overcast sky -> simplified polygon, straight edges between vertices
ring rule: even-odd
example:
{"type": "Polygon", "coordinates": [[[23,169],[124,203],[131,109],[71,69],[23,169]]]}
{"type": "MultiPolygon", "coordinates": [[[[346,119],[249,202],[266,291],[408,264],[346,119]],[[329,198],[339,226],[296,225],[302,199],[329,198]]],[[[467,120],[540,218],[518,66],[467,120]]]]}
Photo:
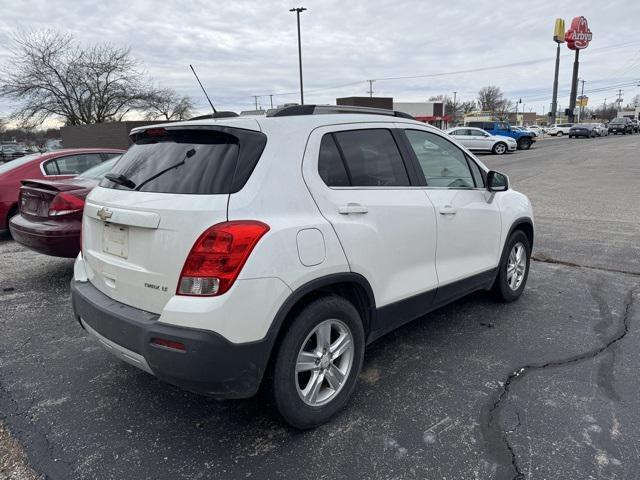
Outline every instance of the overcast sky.
{"type": "MultiPolygon", "coordinates": [[[[71,33],[82,43],[108,42],[128,46],[156,83],[193,97],[200,112],[208,108],[187,65],[193,63],[217,108],[239,111],[252,108],[254,95],[260,95],[259,104],[268,108],[271,94],[275,105],[299,100],[298,67],[295,15],[287,10],[297,5],[309,8],[301,15],[305,103],[334,103],[336,97],[367,94],[367,79],[378,79],[374,84],[375,95],[392,96],[398,101],[422,101],[433,95],[457,93],[458,100],[474,100],[479,87],[490,84],[499,86],[513,101],[521,97],[527,111],[548,112],[551,95],[556,44],[552,40],[554,18],[561,17],[569,24],[572,17],[584,14],[594,35],[590,47],[581,52],[580,77],[586,79],[585,90],[591,105],[614,100],[618,85],[640,80],[640,0],[580,1],[537,0],[532,2],[485,0],[463,1],[305,0],[301,3],[274,0],[244,1],[73,0],[12,1],[0,0],[0,62],[6,62],[11,34],[18,29],[54,28],[71,33]],[[450,73],[517,63],[531,63],[465,73],[450,73]],[[388,80],[382,78],[442,74],[423,78],[388,80]]],[[[562,45],[559,104],[564,108],[568,105],[573,53],[562,45]]],[[[623,86],[625,102],[640,92],[640,86],[623,86]]],[[[12,107],[0,100],[0,115],[6,115],[12,107]]]]}

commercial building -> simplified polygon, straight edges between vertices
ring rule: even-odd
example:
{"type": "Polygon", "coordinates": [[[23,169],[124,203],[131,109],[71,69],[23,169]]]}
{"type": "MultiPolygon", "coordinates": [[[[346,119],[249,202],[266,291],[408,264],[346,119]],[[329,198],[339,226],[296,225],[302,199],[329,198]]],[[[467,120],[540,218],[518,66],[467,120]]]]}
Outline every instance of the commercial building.
{"type": "Polygon", "coordinates": [[[618,111],[617,116],[618,117],[626,117],[632,119],[640,120],[640,106],[637,106],[633,107],[627,107],[622,109],[618,111]]]}
{"type": "Polygon", "coordinates": [[[127,149],[130,145],[129,132],[134,128],[151,124],[166,123],[162,121],[125,121],[123,122],[113,122],[85,125],[80,125],[66,126],[61,128],[62,147],[66,148],[112,148],[127,149]]]}

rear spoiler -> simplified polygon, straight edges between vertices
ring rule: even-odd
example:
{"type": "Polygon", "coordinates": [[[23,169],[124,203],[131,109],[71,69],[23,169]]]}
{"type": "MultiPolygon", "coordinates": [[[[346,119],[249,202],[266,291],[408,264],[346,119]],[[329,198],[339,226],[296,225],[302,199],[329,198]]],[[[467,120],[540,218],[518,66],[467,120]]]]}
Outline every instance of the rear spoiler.
{"type": "Polygon", "coordinates": [[[48,180],[30,179],[26,179],[21,181],[23,187],[59,192],[64,191],[77,190],[83,188],[80,186],[61,182],[60,180],[48,180]]]}

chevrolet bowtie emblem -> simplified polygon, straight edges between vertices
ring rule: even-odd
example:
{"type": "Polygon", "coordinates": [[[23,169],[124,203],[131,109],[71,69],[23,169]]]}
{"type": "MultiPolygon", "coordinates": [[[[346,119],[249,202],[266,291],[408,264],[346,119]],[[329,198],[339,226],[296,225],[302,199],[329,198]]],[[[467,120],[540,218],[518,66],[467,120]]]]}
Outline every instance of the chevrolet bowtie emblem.
{"type": "Polygon", "coordinates": [[[108,219],[112,217],[113,212],[109,210],[105,207],[104,207],[97,211],[97,215],[101,220],[105,221],[108,219]]]}

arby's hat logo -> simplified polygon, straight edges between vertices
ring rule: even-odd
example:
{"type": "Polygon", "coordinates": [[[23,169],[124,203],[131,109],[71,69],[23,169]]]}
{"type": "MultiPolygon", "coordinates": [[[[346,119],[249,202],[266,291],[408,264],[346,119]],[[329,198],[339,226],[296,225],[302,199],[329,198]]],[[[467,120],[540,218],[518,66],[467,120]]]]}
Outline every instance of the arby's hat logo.
{"type": "Polygon", "coordinates": [[[587,19],[583,16],[573,18],[569,30],[565,33],[565,38],[568,48],[572,50],[578,50],[587,48],[592,38],[592,33],[589,29],[587,19]]]}

